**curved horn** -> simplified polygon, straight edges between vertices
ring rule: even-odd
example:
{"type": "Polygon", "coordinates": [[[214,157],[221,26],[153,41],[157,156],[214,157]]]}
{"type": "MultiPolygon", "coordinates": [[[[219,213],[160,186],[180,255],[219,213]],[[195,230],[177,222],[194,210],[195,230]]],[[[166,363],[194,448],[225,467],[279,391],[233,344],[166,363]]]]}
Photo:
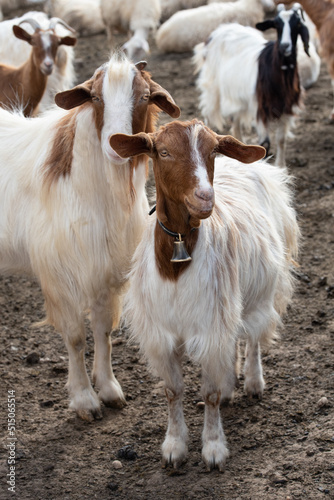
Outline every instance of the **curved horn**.
{"type": "Polygon", "coordinates": [[[30,24],[32,28],[36,31],[38,29],[42,29],[40,25],[35,19],[31,18],[27,18],[25,19],[19,23],[18,24],[18,25],[22,25],[22,24],[26,23],[30,24]]]}
{"type": "Polygon", "coordinates": [[[60,24],[70,31],[70,32],[75,33],[76,31],[76,30],[69,26],[66,22],[59,18],[55,17],[54,17],[50,19],[49,29],[50,29],[54,30],[57,24],[60,24]]]}
{"type": "Polygon", "coordinates": [[[284,4],[283,3],[279,3],[278,5],[277,3],[277,11],[278,13],[284,10],[286,10],[286,8],[284,4]]]}
{"type": "Polygon", "coordinates": [[[292,8],[292,10],[296,12],[302,19],[304,21],[305,21],[304,12],[301,4],[299,3],[295,3],[292,8]]]}

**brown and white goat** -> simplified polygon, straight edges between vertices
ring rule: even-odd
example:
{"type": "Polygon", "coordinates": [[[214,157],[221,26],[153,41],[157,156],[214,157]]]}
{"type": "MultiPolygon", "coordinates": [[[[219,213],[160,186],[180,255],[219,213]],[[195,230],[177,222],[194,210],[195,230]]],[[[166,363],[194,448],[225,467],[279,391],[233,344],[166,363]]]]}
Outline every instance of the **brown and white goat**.
{"type": "Polygon", "coordinates": [[[155,133],[129,136],[118,134],[110,138],[111,145],[123,158],[144,154],[151,155],[156,183],[156,216],[152,218],[135,253],[125,308],[125,317],[130,324],[133,338],[139,343],[153,370],[164,379],[169,410],[168,429],[162,448],[163,463],[177,466],[185,458],[187,451],[187,427],[184,420],[182,402],[184,388],[181,361],[184,352],[200,364],[202,369],[202,393],[205,403],[202,456],[208,467],[223,468],[228,452],[219,411],[220,400],[232,398],[236,381],[236,345],[240,336],[247,339],[245,368],[245,389],[247,394],[261,397],[264,387],[260,354],[260,342],[270,342],[291,295],[292,285],[289,270],[290,260],[297,250],[298,229],[295,213],[292,207],[288,176],[285,170],[257,160],[264,156],[266,150],[259,146],[246,146],[230,136],[217,135],[197,120],[189,122],[172,122],[155,133]],[[173,245],[179,246],[182,238],[184,250],[182,259],[177,259],[178,252],[173,252],[173,245]],[[217,153],[231,158],[220,157],[215,160],[217,153]]]}
{"type": "Polygon", "coordinates": [[[61,20],[57,18],[53,18],[50,22],[50,26],[48,30],[43,30],[35,19],[29,17],[19,24],[29,23],[35,31],[31,35],[19,25],[13,25],[13,32],[16,37],[26,42],[32,46],[30,56],[26,62],[19,67],[15,67],[5,64],[0,64],[0,105],[7,108],[12,107],[17,107],[22,108],[24,116],[29,116],[33,114],[42,98],[47,84],[47,78],[52,72],[59,45],[74,46],[77,38],[70,36],[59,37],[55,32],[55,27],[57,23],[63,24],[68,29],[73,32],[73,29],[61,20]]]}
{"type": "Polygon", "coordinates": [[[173,117],[179,116],[180,111],[167,91],[157,84],[144,69],[145,63],[132,64],[122,55],[114,54],[109,61],[96,70],[92,78],[80,85],[56,95],[56,103],[64,109],[56,108],[32,120],[0,108],[0,273],[20,272],[31,273],[39,280],[45,300],[47,317],[46,321],[62,333],[69,355],[68,387],[71,399],[70,406],[81,417],[88,420],[101,416],[100,401],[108,405],[116,405],[124,401],[122,389],[114,375],[111,364],[111,329],[118,327],[122,299],[132,256],[141,236],[148,209],[145,187],[148,159],[142,156],[133,161],[121,159],[109,145],[109,137],[116,132],[135,133],[143,131],[152,132],[159,111],[163,110],[173,117]],[[95,344],[95,351],[92,375],[98,395],[93,389],[85,368],[85,331],[84,318],[89,309],[95,344]]]}
{"type": "MultiPolygon", "coordinates": [[[[332,81],[333,93],[334,91],[334,35],[333,31],[334,21],[334,5],[332,1],[328,0],[299,0],[299,3],[303,8],[315,25],[318,31],[320,44],[320,54],[326,62],[329,74],[332,81]]],[[[275,3],[290,4],[289,0],[275,0],[275,3]]],[[[334,106],[331,112],[330,119],[334,122],[334,106]]]]}

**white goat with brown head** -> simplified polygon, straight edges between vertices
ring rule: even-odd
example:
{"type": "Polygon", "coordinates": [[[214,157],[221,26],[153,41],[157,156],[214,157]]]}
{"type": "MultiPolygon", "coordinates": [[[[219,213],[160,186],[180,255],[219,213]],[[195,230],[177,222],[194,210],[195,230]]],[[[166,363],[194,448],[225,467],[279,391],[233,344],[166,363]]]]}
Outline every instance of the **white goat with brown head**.
{"type": "Polygon", "coordinates": [[[130,322],[133,338],[139,343],[151,366],[165,382],[169,412],[168,429],[162,448],[164,463],[176,466],[183,461],[187,453],[187,427],[183,417],[182,400],[184,388],[181,363],[184,352],[202,366],[202,394],[205,404],[202,456],[208,467],[223,468],[228,452],[219,412],[220,401],[232,398],[236,382],[237,341],[244,336],[247,342],[245,368],[245,390],[248,395],[262,397],[264,385],[260,355],[260,343],[270,342],[291,295],[292,285],[289,270],[291,258],[297,251],[298,228],[295,213],[292,207],[288,176],[285,170],[257,161],[265,155],[265,149],[259,146],[246,146],[230,136],[217,135],[197,120],[184,123],[172,122],[155,133],[129,136],[117,134],[109,139],[112,146],[123,158],[145,154],[152,156],[157,196],[156,217],[152,218],[135,253],[125,309],[125,318],[130,322]],[[220,153],[230,157],[214,158],[220,153]]]}
{"type": "Polygon", "coordinates": [[[47,30],[42,29],[38,22],[33,18],[28,18],[21,21],[19,25],[14,25],[12,29],[15,36],[19,39],[28,43],[32,48],[29,58],[21,66],[16,67],[5,64],[0,64],[0,105],[3,107],[21,107],[26,117],[33,114],[42,98],[46,88],[48,76],[52,73],[58,48],[61,45],[72,46],[76,44],[76,38],[72,36],[66,36],[60,37],[55,32],[55,28],[57,23],[64,25],[68,30],[73,31],[68,25],[58,18],[54,18],[50,20],[50,24],[47,30]],[[20,26],[24,23],[28,23],[34,28],[34,33],[31,34],[20,26]]]}

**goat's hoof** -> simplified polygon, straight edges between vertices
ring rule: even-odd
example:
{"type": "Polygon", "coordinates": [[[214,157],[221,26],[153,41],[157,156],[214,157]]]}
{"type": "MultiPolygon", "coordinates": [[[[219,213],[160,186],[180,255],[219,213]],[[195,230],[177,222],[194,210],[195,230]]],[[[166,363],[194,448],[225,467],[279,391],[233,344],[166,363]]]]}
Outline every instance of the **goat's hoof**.
{"type": "Polygon", "coordinates": [[[220,402],[220,406],[225,407],[227,407],[233,404],[234,399],[235,395],[234,391],[233,390],[232,394],[228,395],[222,397],[220,402]]]}
{"type": "Polygon", "coordinates": [[[262,400],[265,385],[263,380],[256,380],[258,381],[245,382],[244,389],[245,392],[248,397],[260,400],[262,400]]]}
{"type": "Polygon", "coordinates": [[[99,399],[103,402],[105,406],[112,408],[120,409],[124,407],[126,404],[125,398],[120,383],[115,379],[111,379],[113,380],[108,380],[99,386],[97,383],[97,387],[100,389],[98,393],[99,399]]]}
{"type": "Polygon", "coordinates": [[[202,457],[208,471],[217,468],[220,472],[224,472],[226,461],[229,455],[229,452],[223,440],[216,440],[214,441],[210,441],[203,446],[202,453],[202,457]]]}
{"type": "Polygon", "coordinates": [[[102,418],[102,414],[101,410],[100,401],[96,393],[91,387],[88,387],[79,391],[71,391],[73,396],[70,403],[69,407],[77,413],[78,417],[85,421],[90,422],[97,420],[102,418]]]}
{"type": "Polygon", "coordinates": [[[176,469],[180,467],[184,463],[186,459],[188,449],[186,444],[183,439],[179,436],[174,438],[167,437],[164,442],[162,446],[162,467],[165,468],[169,465],[172,465],[176,469]]]}
{"type": "Polygon", "coordinates": [[[107,400],[101,399],[105,405],[106,406],[110,408],[117,409],[122,409],[126,404],[126,403],[125,399],[107,400]]]}
{"type": "Polygon", "coordinates": [[[80,409],[81,410],[76,410],[77,416],[81,419],[87,422],[92,422],[95,420],[100,420],[103,418],[101,409],[90,410],[80,409]]]}

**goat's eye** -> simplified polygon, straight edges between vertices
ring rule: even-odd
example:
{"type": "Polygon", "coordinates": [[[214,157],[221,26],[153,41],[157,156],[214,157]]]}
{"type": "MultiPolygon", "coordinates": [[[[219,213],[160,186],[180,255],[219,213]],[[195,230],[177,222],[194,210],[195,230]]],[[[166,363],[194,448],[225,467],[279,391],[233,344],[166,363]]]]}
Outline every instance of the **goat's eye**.
{"type": "Polygon", "coordinates": [[[146,101],[148,101],[150,96],[149,94],[144,94],[141,98],[141,100],[146,101]]]}
{"type": "Polygon", "coordinates": [[[100,101],[99,97],[95,96],[93,96],[91,97],[93,102],[100,102],[100,101]]]}
{"type": "Polygon", "coordinates": [[[218,152],[217,148],[215,148],[211,151],[210,156],[216,156],[218,152]]]}
{"type": "Polygon", "coordinates": [[[163,150],[159,152],[159,154],[161,157],[165,157],[169,156],[169,154],[167,150],[163,150]]]}

